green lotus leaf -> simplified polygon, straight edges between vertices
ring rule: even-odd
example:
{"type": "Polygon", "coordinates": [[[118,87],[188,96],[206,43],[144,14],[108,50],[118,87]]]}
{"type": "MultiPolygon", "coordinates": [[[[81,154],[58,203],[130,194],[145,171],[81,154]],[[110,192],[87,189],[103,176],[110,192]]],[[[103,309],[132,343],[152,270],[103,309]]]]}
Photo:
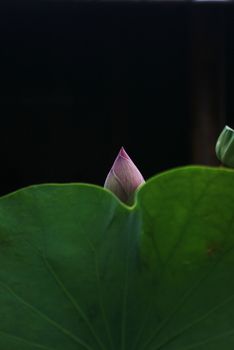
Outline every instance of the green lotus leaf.
{"type": "Polygon", "coordinates": [[[186,167],[165,172],[147,181],[136,194],[135,203],[132,207],[124,205],[109,191],[96,186],[83,184],[71,184],[59,185],[53,184],[32,186],[15,192],[0,199],[0,349],[7,350],[174,350],[234,350],[234,171],[220,168],[186,167]]]}

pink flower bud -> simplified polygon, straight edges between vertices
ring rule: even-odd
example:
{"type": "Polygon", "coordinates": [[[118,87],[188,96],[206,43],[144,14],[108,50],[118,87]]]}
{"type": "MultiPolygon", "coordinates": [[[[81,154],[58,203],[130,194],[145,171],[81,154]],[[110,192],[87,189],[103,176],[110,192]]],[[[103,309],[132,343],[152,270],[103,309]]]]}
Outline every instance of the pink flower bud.
{"type": "Polygon", "coordinates": [[[115,195],[125,203],[130,204],[133,200],[135,191],[139,186],[145,182],[143,177],[133,162],[125,151],[123,147],[122,147],[114,162],[114,163],[106,179],[104,186],[106,188],[113,192],[115,195]]]}

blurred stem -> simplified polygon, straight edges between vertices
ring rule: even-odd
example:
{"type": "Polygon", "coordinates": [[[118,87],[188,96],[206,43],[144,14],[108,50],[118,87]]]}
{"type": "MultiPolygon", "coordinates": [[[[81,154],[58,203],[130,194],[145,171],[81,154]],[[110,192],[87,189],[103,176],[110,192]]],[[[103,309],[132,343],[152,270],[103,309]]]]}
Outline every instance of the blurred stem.
{"type": "Polygon", "coordinates": [[[203,4],[191,6],[190,19],[189,57],[190,97],[190,112],[192,124],[191,126],[192,154],[192,162],[198,164],[215,165],[219,164],[215,154],[215,145],[218,136],[225,124],[225,33],[225,25],[224,8],[217,6],[210,6],[203,4]]]}

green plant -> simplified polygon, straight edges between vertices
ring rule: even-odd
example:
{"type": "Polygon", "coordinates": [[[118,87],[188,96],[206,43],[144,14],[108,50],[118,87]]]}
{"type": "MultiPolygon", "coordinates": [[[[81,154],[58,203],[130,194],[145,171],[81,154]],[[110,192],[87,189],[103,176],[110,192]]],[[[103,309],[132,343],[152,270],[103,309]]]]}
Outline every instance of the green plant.
{"type": "Polygon", "coordinates": [[[81,184],[32,186],[15,192],[0,199],[0,350],[32,350],[36,349],[53,350],[196,350],[234,350],[234,171],[222,168],[194,167],[183,167],[156,176],[145,183],[136,193],[134,204],[130,207],[124,204],[107,190],[97,186],[81,184]]]}

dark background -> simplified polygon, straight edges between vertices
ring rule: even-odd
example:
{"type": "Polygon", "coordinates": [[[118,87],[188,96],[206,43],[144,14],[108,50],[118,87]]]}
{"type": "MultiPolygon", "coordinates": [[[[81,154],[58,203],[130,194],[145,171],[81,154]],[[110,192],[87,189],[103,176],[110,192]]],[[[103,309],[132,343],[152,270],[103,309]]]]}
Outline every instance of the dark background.
{"type": "Polygon", "coordinates": [[[88,182],[102,185],[116,155],[122,144],[146,178],[171,167],[189,164],[217,164],[214,152],[215,140],[226,122],[233,127],[234,117],[234,8],[232,4],[195,4],[191,2],[105,2],[35,1],[28,2],[0,2],[0,158],[1,162],[0,177],[0,195],[30,184],[48,182],[88,182]]]}

